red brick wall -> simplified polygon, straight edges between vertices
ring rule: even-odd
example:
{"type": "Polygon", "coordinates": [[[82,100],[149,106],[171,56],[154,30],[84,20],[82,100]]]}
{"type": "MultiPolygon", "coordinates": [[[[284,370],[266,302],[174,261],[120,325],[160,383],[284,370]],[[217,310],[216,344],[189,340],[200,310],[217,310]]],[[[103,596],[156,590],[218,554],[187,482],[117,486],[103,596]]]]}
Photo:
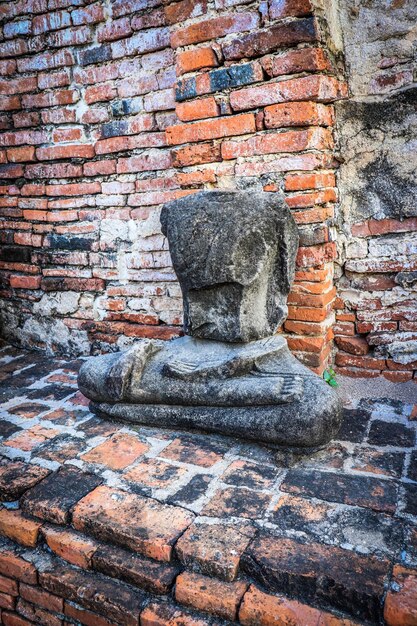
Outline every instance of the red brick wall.
{"type": "Polygon", "coordinates": [[[301,231],[295,284],[289,298],[289,316],[284,328],[291,348],[303,362],[321,372],[330,354],[334,316],[333,261],[336,253],[331,228],[337,199],[332,129],[334,119],[333,102],[347,93],[325,44],[323,16],[315,14],[309,0],[273,0],[249,3],[237,0],[124,1],[22,0],[0,3],[3,39],[0,45],[1,113],[1,266],[3,335],[27,345],[74,353],[121,348],[137,336],[170,338],[180,332],[182,302],[158,219],[161,203],[206,188],[261,188],[272,193],[283,190],[301,231]]]}

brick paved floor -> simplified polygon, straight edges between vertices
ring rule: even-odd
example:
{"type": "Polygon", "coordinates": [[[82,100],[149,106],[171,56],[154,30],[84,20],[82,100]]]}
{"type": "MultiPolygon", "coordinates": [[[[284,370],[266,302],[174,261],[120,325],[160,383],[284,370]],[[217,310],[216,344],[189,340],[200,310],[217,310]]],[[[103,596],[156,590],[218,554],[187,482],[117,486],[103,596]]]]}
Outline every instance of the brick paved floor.
{"type": "Polygon", "coordinates": [[[3,346],[0,350],[0,535],[0,617],[5,626],[84,624],[90,625],[195,626],[214,624],[335,626],[382,622],[404,626],[417,624],[417,453],[416,446],[417,406],[384,398],[355,400],[347,407],[338,440],[312,457],[276,459],[269,449],[227,438],[124,425],[100,420],[89,411],[86,399],[76,389],[76,373],[82,361],[67,361],[3,346]]]}

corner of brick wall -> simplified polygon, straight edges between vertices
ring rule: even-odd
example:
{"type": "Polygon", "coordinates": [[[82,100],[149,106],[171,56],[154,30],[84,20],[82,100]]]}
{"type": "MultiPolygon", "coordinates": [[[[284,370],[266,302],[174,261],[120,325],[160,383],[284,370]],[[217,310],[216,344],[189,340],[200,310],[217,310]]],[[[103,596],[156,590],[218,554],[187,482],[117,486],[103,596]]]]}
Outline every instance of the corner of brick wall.
{"type": "Polygon", "coordinates": [[[162,2],[141,0],[86,3],[74,8],[69,0],[21,0],[0,4],[3,39],[0,43],[2,158],[1,173],[1,313],[4,334],[11,340],[61,353],[84,353],[121,348],[137,337],[171,338],[180,332],[181,300],[165,241],[160,232],[158,216],[163,202],[206,188],[261,188],[272,193],[283,192],[301,232],[296,278],[289,300],[289,316],[284,328],[291,350],[307,365],[321,374],[331,355],[334,315],[333,261],[337,252],[332,229],[337,199],[333,133],[335,101],[346,96],[346,87],[324,41],[322,18],[315,15],[309,0],[263,1],[250,4],[234,0],[162,2]]]}

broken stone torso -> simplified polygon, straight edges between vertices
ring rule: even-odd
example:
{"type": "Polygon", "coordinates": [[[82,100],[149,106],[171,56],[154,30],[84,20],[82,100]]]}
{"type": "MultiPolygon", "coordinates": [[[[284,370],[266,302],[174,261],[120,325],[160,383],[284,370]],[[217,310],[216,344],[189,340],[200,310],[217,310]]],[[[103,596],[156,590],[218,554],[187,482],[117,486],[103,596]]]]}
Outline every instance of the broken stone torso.
{"type": "Polygon", "coordinates": [[[161,217],[162,229],[168,240],[173,263],[183,294],[185,336],[168,342],[143,339],[127,351],[92,358],[80,369],[79,382],[80,390],[93,401],[92,409],[114,418],[166,427],[194,428],[252,439],[275,446],[312,447],[321,445],[330,439],[340,423],[339,403],[334,393],[326,383],[291,356],[284,337],[273,334],[285,319],[287,312],[286,300],[294,275],[298,236],[297,229],[289,210],[275,194],[213,191],[195,194],[165,205],[161,217]]]}

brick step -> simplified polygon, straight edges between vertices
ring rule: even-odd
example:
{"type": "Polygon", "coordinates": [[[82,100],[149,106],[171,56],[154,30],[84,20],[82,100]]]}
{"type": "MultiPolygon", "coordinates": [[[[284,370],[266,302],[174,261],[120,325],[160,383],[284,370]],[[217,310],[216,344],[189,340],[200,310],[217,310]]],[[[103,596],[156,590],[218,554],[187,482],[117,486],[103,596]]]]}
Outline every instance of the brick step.
{"type": "MultiPolygon", "coordinates": [[[[266,593],[249,580],[225,582],[195,573],[175,570],[173,566],[163,565],[165,576],[151,573],[146,581],[143,576],[146,566],[141,569],[132,565],[137,555],[104,545],[97,547],[89,562],[89,570],[74,566],[63,559],[50,554],[42,543],[32,550],[24,549],[7,539],[1,539],[0,544],[0,597],[2,622],[7,626],[26,624],[25,619],[50,626],[63,626],[63,619],[70,619],[87,626],[215,626],[235,624],[254,626],[294,623],[316,624],[320,626],[360,626],[361,622],[316,608],[284,596],[266,593]],[[167,575],[167,568],[171,568],[170,579],[167,575]],[[129,578],[132,585],[124,582],[129,578]],[[155,598],[155,592],[162,594],[155,598]]],[[[71,533],[66,528],[54,532],[71,533]]]]}
{"type": "MultiPolygon", "coordinates": [[[[21,497],[21,510],[0,509],[0,534],[33,549],[43,540],[43,549],[47,548],[72,566],[130,585],[146,594],[174,596],[179,602],[232,621],[236,620],[238,609],[252,582],[270,594],[283,594],[295,600],[285,599],[285,603],[296,602],[317,612],[342,611],[357,619],[378,623],[381,617],[384,597],[392,563],[386,559],[359,555],[349,550],[314,542],[306,544],[287,538],[257,532],[253,523],[235,525],[195,523],[195,515],[180,506],[162,504],[155,499],[102,485],[102,478],[69,465],[46,476],[35,471],[28,474],[27,479],[31,487],[21,497]]],[[[384,488],[397,489],[394,483],[373,478],[344,477],[332,472],[313,472],[299,469],[289,471],[281,488],[291,493],[304,493],[307,484],[312,488],[326,477],[326,492],[330,491],[328,481],[333,478],[334,501],[345,500],[353,492],[369,484],[368,498],[382,497],[384,488]]],[[[15,496],[19,486],[10,481],[10,488],[15,496]]]]}

